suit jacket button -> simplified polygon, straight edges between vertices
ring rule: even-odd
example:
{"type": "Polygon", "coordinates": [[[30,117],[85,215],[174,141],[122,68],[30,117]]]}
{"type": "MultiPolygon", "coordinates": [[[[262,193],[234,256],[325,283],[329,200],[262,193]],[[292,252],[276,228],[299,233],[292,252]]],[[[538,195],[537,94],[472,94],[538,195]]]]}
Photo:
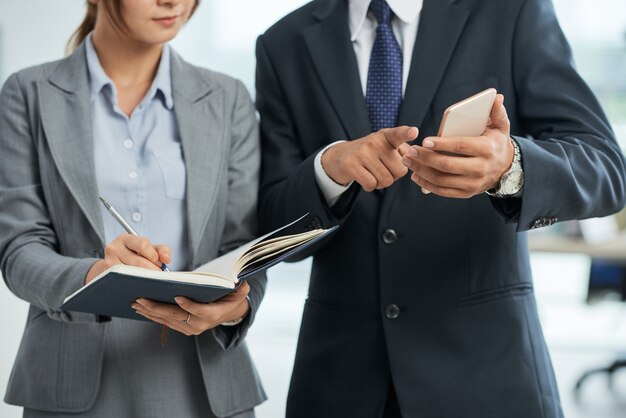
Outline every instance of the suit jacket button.
{"type": "Polygon", "coordinates": [[[397,238],[397,234],[395,230],[391,229],[388,229],[384,231],[382,235],[382,239],[385,244],[391,244],[395,242],[397,238]]]}
{"type": "Polygon", "coordinates": [[[390,304],[386,306],[385,311],[385,316],[389,319],[395,319],[399,316],[400,312],[400,311],[399,307],[395,304],[390,304]]]}

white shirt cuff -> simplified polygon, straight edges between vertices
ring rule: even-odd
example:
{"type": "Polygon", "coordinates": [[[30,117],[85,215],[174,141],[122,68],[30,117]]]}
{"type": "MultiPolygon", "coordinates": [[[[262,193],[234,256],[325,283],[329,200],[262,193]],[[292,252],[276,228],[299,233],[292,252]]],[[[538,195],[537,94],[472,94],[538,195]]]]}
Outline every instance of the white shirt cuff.
{"type": "Polygon", "coordinates": [[[336,141],[326,147],[317,154],[314,161],[314,168],[315,178],[329,206],[333,206],[344,192],[349,188],[352,182],[344,186],[337,183],[327,175],[322,165],[321,160],[322,154],[329,148],[338,143],[344,142],[346,141],[336,141]]]}

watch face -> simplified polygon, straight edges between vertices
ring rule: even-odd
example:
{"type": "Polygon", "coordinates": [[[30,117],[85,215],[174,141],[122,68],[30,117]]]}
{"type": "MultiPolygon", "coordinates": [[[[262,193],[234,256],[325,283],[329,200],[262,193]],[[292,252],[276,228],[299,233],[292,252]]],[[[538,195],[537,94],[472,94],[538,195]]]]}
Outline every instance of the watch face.
{"type": "Polygon", "coordinates": [[[522,187],[524,182],[523,171],[520,169],[514,169],[504,175],[501,180],[500,185],[500,194],[509,196],[517,193],[522,187]]]}

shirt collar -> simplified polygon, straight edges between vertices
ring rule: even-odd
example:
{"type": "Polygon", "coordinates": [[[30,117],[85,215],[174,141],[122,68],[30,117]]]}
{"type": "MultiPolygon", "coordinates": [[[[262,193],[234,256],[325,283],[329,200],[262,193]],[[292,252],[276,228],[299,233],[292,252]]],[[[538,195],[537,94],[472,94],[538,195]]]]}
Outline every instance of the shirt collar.
{"type": "MultiPolygon", "coordinates": [[[[89,34],[85,41],[87,64],[90,77],[90,81],[91,101],[95,99],[107,85],[111,90],[111,99],[114,103],[117,97],[115,86],[111,79],[107,76],[101,65],[92,41],[92,34],[89,34]]],[[[173,108],[173,102],[171,82],[171,71],[170,48],[166,43],[163,49],[156,75],[150,88],[145,96],[146,100],[149,100],[160,94],[166,107],[170,110],[173,108]]]]}
{"type": "Polygon", "coordinates": [[[146,97],[154,97],[159,92],[161,93],[166,107],[170,110],[173,108],[172,86],[171,79],[171,69],[170,48],[168,44],[165,44],[163,48],[159,65],[156,75],[148,95],[146,97]]]}
{"type": "MultiPolygon", "coordinates": [[[[419,15],[423,6],[423,0],[386,0],[395,16],[403,22],[407,24],[412,23],[419,15]]],[[[349,0],[349,22],[351,37],[351,41],[355,41],[366,19],[371,0],[349,0]]]]}
{"type": "Polygon", "coordinates": [[[102,90],[104,87],[109,86],[114,90],[114,85],[101,66],[92,41],[92,34],[90,33],[85,40],[86,56],[90,82],[91,100],[93,101],[102,90]]]}

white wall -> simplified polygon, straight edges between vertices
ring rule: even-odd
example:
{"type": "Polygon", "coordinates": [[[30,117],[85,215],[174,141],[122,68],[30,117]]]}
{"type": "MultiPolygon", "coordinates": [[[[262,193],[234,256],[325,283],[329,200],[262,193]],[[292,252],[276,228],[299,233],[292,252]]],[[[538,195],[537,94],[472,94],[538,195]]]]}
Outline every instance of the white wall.
{"type": "Polygon", "coordinates": [[[581,42],[585,43],[594,42],[601,42],[611,46],[624,44],[626,37],[626,3],[622,0],[595,0],[591,1],[583,0],[553,0],[554,5],[562,27],[571,43],[581,42]]]}
{"type": "Polygon", "coordinates": [[[84,13],[83,2],[75,0],[58,0],[54,1],[32,0],[0,0],[0,29],[1,33],[0,56],[0,82],[4,81],[8,75],[25,67],[48,61],[55,60],[63,57],[66,43],[74,29],[79,25],[84,13]]]}

